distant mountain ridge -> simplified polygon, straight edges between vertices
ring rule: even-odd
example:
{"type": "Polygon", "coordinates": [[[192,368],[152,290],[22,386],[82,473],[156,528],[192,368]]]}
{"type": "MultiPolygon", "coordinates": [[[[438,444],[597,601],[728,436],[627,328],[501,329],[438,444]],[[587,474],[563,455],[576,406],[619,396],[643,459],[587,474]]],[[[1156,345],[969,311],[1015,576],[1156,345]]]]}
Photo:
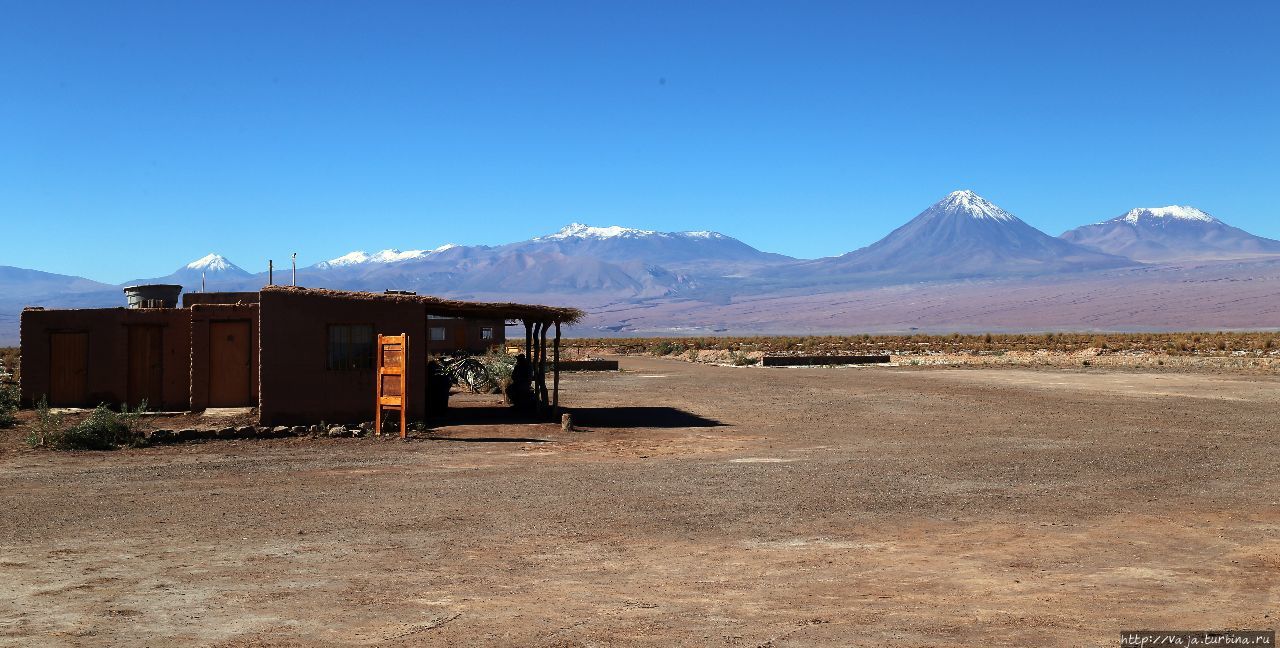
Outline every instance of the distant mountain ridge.
{"type": "MultiPolygon", "coordinates": [[[[815,319],[812,330],[853,330],[857,321],[841,320],[839,308],[821,316],[822,295],[891,293],[903,286],[956,285],[958,294],[987,294],[961,287],[984,281],[1031,282],[1041,285],[1135,286],[1146,277],[1165,282],[1196,273],[1240,277],[1267,269],[1259,281],[1273,281],[1273,265],[1242,263],[1210,268],[1199,261],[1280,254],[1280,242],[1248,234],[1192,207],[1139,208],[1112,219],[1051,237],[971,190],[953,191],[877,242],[839,256],[807,261],[760,250],[727,235],[710,231],[663,232],[618,226],[594,226],[575,222],[549,234],[502,245],[443,245],[410,249],[358,250],[296,270],[299,285],[373,291],[396,289],[463,299],[535,301],[584,307],[591,312],[590,325],[604,333],[654,330],[652,317],[664,312],[680,319],[678,331],[748,331],[765,313],[748,305],[811,299],[816,306],[775,322],[815,319]],[[710,313],[719,313],[728,320],[709,321],[710,313]]],[[[0,266],[0,344],[15,343],[17,314],[23,306],[96,307],[124,305],[120,287],[80,278],[0,266]]],[[[267,272],[250,273],[215,252],[161,276],[126,283],[175,283],[189,290],[256,290],[268,282],[267,272]]],[[[274,283],[293,281],[289,268],[277,262],[274,283]]],[[[1091,320],[1075,312],[1070,322],[1091,320]]],[[[967,330],[978,325],[968,316],[967,330]]]]}
{"type": "Polygon", "coordinates": [[[1109,220],[1076,228],[1063,233],[1061,239],[1098,251],[1127,257],[1142,262],[1161,262],[1210,259],[1236,259],[1280,254],[1280,241],[1260,237],[1229,225],[1198,209],[1188,206],[1168,206],[1153,208],[1137,208],[1109,220]]]}
{"type": "Polygon", "coordinates": [[[29,296],[44,297],[51,294],[70,293],[82,293],[113,289],[114,286],[81,277],[0,265],[0,299],[11,299],[29,296]]]}

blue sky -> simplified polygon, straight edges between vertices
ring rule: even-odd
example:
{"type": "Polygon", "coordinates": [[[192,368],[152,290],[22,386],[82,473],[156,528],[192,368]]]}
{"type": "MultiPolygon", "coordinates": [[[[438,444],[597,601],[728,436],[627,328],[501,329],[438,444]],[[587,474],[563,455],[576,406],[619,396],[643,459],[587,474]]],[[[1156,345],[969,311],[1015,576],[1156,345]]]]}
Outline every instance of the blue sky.
{"type": "Polygon", "coordinates": [[[362,2],[44,2],[0,2],[0,263],[117,281],[161,274],[214,250],[254,272],[296,250],[303,265],[355,250],[502,243],[553,231],[571,221],[666,230],[717,229],[763,249],[804,257],[840,254],[873,242],[955,188],[971,188],[1050,234],[1142,206],[1189,203],[1254,232],[1280,239],[1276,191],[1280,184],[1280,3],[1036,3],[676,2],[608,3],[362,2]]]}

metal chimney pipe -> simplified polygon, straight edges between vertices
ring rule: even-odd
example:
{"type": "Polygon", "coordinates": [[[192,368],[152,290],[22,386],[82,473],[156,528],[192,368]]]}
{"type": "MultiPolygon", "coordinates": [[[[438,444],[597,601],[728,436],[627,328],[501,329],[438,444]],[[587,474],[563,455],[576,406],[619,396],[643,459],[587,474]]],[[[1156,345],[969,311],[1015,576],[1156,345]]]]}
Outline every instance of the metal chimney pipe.
{"type": "Polygon", "coordinates": [[[274,285],[273,280],[273,260],[269,260],[269,285],[274,285]]]}
{"type": "Polygon", "coordinates": [[[292,255],[292,284],[295,288],[297,286],[296,275],[296,260],[297,254],[295,251],[292,255]]]}

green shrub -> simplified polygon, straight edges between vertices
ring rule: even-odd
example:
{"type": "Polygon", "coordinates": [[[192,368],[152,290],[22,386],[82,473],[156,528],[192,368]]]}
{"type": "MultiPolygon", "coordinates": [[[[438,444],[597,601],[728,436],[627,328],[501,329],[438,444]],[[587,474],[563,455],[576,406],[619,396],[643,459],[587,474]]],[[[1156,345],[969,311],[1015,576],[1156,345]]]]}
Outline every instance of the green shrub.
{"type": "Polygon", "coordinates": [[[47,403],[47,399],[42,397],[37,406],[36,413],[26,442],[35,447],[45,447],[50,445],[50,440],[60,438],[63,432],[64,420],[63,415],[51,411],[47,403]]]}
{"type": "Polygon", "coordinates": [[[41,399],[28,441],[30,445],[61,450],[79,449],[108,450],[124,445],[136,445],[142,440],[137,428],[141,412],[145,411],[146,403],[135,410],[130,410],[126,407],[122,413],[118,413],[103,405],[99,405],[85,419],[70,427],[65,427],[63,415],[50,411],[46,401],[41,399]]]}
{"type": "Polygon", "coordinates": [[[501,392],[503,388],[510,383],[515,363],[515,357],[499,351],[491,351],[485,355],[476,358],[488,374],[493,384],[497,386],[498,392],[501,392]]]}
{"type": "Polygon", "coordinates": [[[0,428],[6,428],[11,427],[17,423],[16,413],[18,409],[19,401],[19,390],[18,385],[0,384],[0,428]]]}

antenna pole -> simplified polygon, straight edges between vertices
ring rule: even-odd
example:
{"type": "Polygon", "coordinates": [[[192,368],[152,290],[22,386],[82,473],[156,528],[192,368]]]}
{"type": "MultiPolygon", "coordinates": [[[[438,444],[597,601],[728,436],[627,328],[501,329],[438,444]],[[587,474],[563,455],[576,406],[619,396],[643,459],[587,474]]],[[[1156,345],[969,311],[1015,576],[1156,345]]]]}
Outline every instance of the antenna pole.
{"type": "Polygon", "coordinates": [[[273,285],[273,260],[269,260],[268,262],[269,266],[269,285],[273,285]]]}

